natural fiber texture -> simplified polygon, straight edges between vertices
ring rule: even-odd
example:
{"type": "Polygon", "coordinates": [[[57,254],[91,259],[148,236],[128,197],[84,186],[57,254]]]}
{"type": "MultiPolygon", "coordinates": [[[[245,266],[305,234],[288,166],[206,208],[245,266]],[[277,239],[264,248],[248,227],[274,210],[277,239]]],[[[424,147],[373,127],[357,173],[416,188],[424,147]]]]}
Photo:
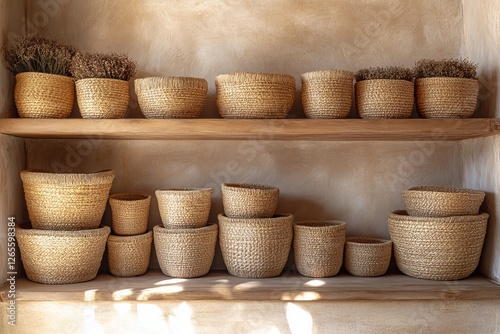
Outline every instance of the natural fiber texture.
{"type": "Polygon", "coordinates": [[[100,228],[91,230],[69,231],[54,231],[20,228],[16,227],[16,238],[20,250],[22,262],[28,278],[35,282],[49,284],[64,284],[88,281],[95,278],[99,269],[110,230],[106,225],[100,228]]]}
{"type": "Polygon", "coordinates": [[[339,221],[309,221],[305,222],[298,222],[294,224],[294,238],[293,242],[294,256],[295,263],[300,274],[311,277],[328,277],[337,275],[342,265],[345,241],[346,237],[346,223],[339,221]]]}
{"type": "Polygon", "coordinates": [[[75,92],[75,84],[73,78],[67,76],[33,72],[24,72],[16,75],[16,82],[14,92],[14,98],[18,113],[21,118],[67,118],[70,114],[73,108],[75,92]]]}
{"type": "Polygon", "coordinates": [[[148,231],[147,233],[131,236],[122,236],[110,235],[107,242],[109,269],[112,275],[126,277],[133,276],[137,276],[145,274],[149,266],[152,240],[153,240],[152,231],[148,231]]]}
{"type": "Polygon", "coordinates": [[[124,118],[127,111],[129,100],[129,86],[127,81],[115,79],[99,78],[88,78],[76,80],[76,91],[78,104],[82,118],[103,119],[109,119],[124,118]]]}
{"type": "Polygon", "coordinates": [[[417,110],[420,117],[425,118],[468,118],[472,116],[476,108],[479,88],[478,80],[474,79],[460,78],[453,78],[438,77],[434,78],[424,78],[416,79],[415,83],[417,106],[417,110]]]}
{"type": "Polygon", "coordinates": [[[405,80],[394,80],[382,79],[378,80],[367,80],[355,83],[356,103],[358,113],[361,118],[374,118],[378,119],[395,118],[407,118],[411,117],[414,101],[414,87],[413,83],[405,80]]]}
{"type": "Polygon", "coordinates": [[[208,88],[208,84],[206,80],[201,78],[179,77],[150,77],[152,78],[135,79],[135,91],[137,95],[140,108],[146,118],[198,118],[204,107],[208,88]]]}
{"type": "Polygon", "coordinates": [[[238,72],[229,74],[220,75],[215,78],[216,86],[216,102],[220,115],[224,118],[238,118],[277,119],[286,118],[292,107],[295,99],[295,79],[292,75],[283,74],[238,72]]]}
{"type": "Polygon", "coordinates": [[[405,211],[397,211],[389,215],[388,222],[390,235],[393,242],[395,259],[398,267],[404,274],[418,278],[438,280],[455,280],[465,278],[472,274],[478,265],[486,232],[488,214],[484,213],[479,215],[469,216],[458,216],[437,218],[408,216],[405,211]]]}
{"type": "Polygon", "coordinates": [[[80,173],[56,173],[34,172],[24,170],[21,173],[28,213],[34,229],[55,230],[73,230],[96,229],[100,224],[103,216],[115,173],[111,170],[88,174],[80,173]]]}
{"type": "Polygon", "coordinates": [[[338,70],[334,71],[318,71],[305,73],[301,75],[302,89],[302,103],[305,114],[307,118],[347,118],[351,108],[352,101],[354,73],[347,71],[343,71],[338,70]]]}
{"type": "Polygon", "coordinates": [[[478,215],[480,207],[485,197],[485,192],[470,189],[445,187],[424,186],[420,186],[407,189],[403,192],[403,196],[409,215],[413,216],[428,217],[440,217],[466,215],[478,215]]]}
{"type": "Polygon", "coordinates": [[[387,271],[390,263],[392,252],[392,241],[383,239],[375,238],[351,237],[347,239],[345,249],[345,256],[344,260],[346,271],[350,274],[355,276],[372,277],[384,275],[387,271]]]}
{"type": "Polygon", "coordinates": [[[250,278],[265,278],[279,276],[283,270],[288,258],[292,241],[293,229],[292,224],[294,216],[287,214],[276,215],[274,218],[250,219],[229,218],[222,214],[218,215],[220,229],[219,238],[223,259],[229,273],[234,276],[250,278]]]}
{"type": "Polygon", "coordinates": [[[164,227],[189,228],[204,227],[207,223],[211,206],[211,201],[213,190],[212,188],[188,188],[186,189],[180,189],[158,190],[155,192],[157,199],[160,214],[164,227]]]}
{"type": "Polygon", "coordinates": [[[238,184],[224,183],[221,187],[224,212],[227,217],[236,218],[271,218],[275,213],[279,198],[279,188],[271,186],[251,184],[238,184]]]}
{"type": "Polygon", "coordinates": [[[121,235],[137,235],[145,233],[147,229],[151,199],[150,195],[145,194],[123,193],[115,194],[110,196],[109,201],[112,212],[112,228],[114,234],[121,235]]]}
{"type": "Polygon", "coordinates": [[[154,240],[158,261],[161,269],[164,274],[171,277],[188,278],[203,276],[208,273],[214,259],[218,230],[218,224],[210,224],[201,228],[179,229],[161,227],[160,225],[154,227],[154,240]]]}

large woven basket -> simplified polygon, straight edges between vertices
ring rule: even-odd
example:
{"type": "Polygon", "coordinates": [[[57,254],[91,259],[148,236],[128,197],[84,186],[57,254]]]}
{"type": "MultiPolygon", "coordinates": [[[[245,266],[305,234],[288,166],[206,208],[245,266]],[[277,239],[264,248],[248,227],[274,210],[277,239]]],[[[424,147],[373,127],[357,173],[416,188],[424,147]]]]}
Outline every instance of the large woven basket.
{"type": "Polygon", "coordinates": [[[293,233],[293,216],[288,214],[278,214],[272,218],[251,219],[229,218],[222,214],[218,215],[220,229],[219,238],[223,259],[229,273],[235,276],[249,278],[265,278],[278,276],[283,270],[288,258],[291,246],[293,233]]]}
{"type": "Polygon", "coordinates": [[[215,78],[216,86],[216,102],[220,115],[224,118],[278,119],[286,118],[292,107],[295,99],[295,77],[285,74],[236,72],[235,73],[219,75],[215,78]]]}
{"type": "Polygon", "coordinates": [[[387,271],[390,263],[392,252],[392,241],[378,238],[354,237],[349,237],[346,242],[344,262],[346,271],[350,274],[355,276],[372,277],[384,275],[387,271]]]}
{"type": "Polygon", "coordinates": [[[149,78],[135,79],[135,91],[137,95],[140,108],[146,118],[197,118],[201,113],[205,104],[208,87],[207,81],[201,78],[179,77],[153,77],[149,78]]]}
{"type": "Polygon", "coordinates": [[[420,117],[425,118],[468,118],[472,116],[476,108],[479,88],[478,80],[463,78],[433,77],[435,78],[420,78],[415,80],[417,106],[417,110],[420,117]]]}
{"type": "Polygon", "coordinates": [[[76,89],[77,101],[82,118],[101,119],[111,119],[124,118],[127,111],[129,100],[129,86],[127,81],[115,79],[99,78],[84,78],[76,81],[76,89]]]}
{"type": "Polygon", "coordinates": [[[389,215],[388,221],[389,231],[393,244],[395,258],[397,266],[404,274],[419,278],[437,280],[456,280],[465,278],[472,274],[478,265],[486,232],[488,214],[484,213],[478,215],[443,217],[434,218],[428,217],[409,217],[405,211],[396,211],[389,215]]]}
{"type": "Polygon", "coordinates": [[[173,228],[165,228],[159,225],[154,227],[154,240],[158,262],[163,273],[168,276],[182,278],[189,278],[203,276],[208,273],[214,259],[218,230],[218,224],[210,224],[201,228],[183,228],[179,229],[173,228]]]}
{"type": "Polygon", "coordinates": [[[35,172],[24,170],[21,174],[28,212],[33,228],[38,229],[61,230],[73,230],[96,229],[100,224],[103,216],[115,173],[111,170],[94,173],[55,173],[35,172]]]}
{"type": "Polygon", "coordinates": [[[279,198],[279,188],[272,186],[252,184],[246,184],[224,183],[221,187],[224,212],[227,217],[238,218],[271,218],[275,213],[279,198]]]}
{"type": "Polygon", "coordinates": [[[107,242],[109,269],[112,275],[126,277],[133,276],[137,276],[145,274],[149,266],[152,240],[153,240],[152,231],[143,234],[130,236],[122,236],[110,235],[107,242]]]}
{"type": "Polygon", "coordinates": [[[414,86],[412,82],[404,80],[375,79],[377,80],[366,80],[355,83],[356,106],[359,116],[364,119],[369,118],[383,119],[390,118],[410,118],[412,113],[414,101],[414,86]]]}
{"type": "Polygon", "coordinates": [[[110,196],[109,201],[112,213],[112,229],[115,234],[120,235],[136,235],[145,233],[147,229],[151,199],[151,196],[146,194],[124,193],[120,193],[118,194],[114,194],[110,196]]]}
{"type": "Polygon", "coordinates": [[[342,265],[343,259],[344,248],[346,237],[346,223],[339,221],[305,221],[303,222],[298,222],[294,224],[294,237],[293,241],[294,257],[295,263],[300,274],[310,277],[328,277],[337,275],[342,265]]]}
{"type": "Polygon", "coordinates": [[[73,78],[66,76],[34,72],[24,72],[16,75],[16,82],[14,92],[14,98],[18,113],[21,118],[67,118],[70,114],[73,108],[75,92],[75,83],[73,78]]]}
{"type": "Polygon", "coordinates": [[[353,91],[353,83],[354,77],[353,72],[337,70],[329,71],[317,71],[305,73],[301,75],[302,89],[302,104],[306,118],[347,118],[351,108],[353,91]]]}
{"type": "Polygon", "coordinates": [[[24,268],[29,279],[35,282],[49,284],[64,284],[88,281],[95,278],[99,269],[110,230],[106,225],[96,229],[90,230],[68,231],[51,231],[16,227],[16,237],[19,247],[24,268]]]}

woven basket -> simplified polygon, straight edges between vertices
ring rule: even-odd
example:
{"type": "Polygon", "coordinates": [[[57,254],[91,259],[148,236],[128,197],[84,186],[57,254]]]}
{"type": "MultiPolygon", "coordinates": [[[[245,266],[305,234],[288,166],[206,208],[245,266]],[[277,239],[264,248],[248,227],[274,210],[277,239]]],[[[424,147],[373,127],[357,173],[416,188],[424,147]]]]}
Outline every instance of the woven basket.
{"type": "Polygon", "coordinates": [[[55,230],[81,230],[98,228],[105,210],[110,190],[115,173],[111,170],[88,174],[80,173],[56,173],[34,172],[24,170],[21,173],[28,213],[34,229],[55,230]]]}
{"type": "Polygon", "coordinates": [[[318,71],[305,73],[301,75],[302,89],[302,104],[306,118],[347,118],[351,108],[353,91],[353,84],[354,76],[352,72],[336,70],[334,71],[318,71]]]}
{"type": "Polygon", "coordinates": [[[384,275],[387,271],[390,263],[392,252],[392,241],[383,239],[375,238],[351,237],[346,240],[344,263],[346,270],[349,274],[356,276],[371,277],[384,275]]]}
{"type": "Polygon", "coordinates": [[[216,102],[220,115],[224,118],[270,119],[277,119],[286,118],[292,107],[295,99],[295,77],[285,74],[257,73],[239,72],[228,74],[219,75],[215,78],[216,88],[216,102]]]}
{"type": "Polygon", "coordinates": [[[205,104],[208,87],[207,80],[200,78],[176,77],[150,77],[152,78],[135,79],[135,91],[137,95],[140,108],[146,118],[197,118],[201,113],[205,104]]]}
{"type": "Polygon", "coordinates": [[[298,222],[294,224],[294,238],[293,242],[294,256],[295,263],[300,274],[310,277],[328,277],[337,275],[342,265],[345,241],[346,239],[346,223],[339,221],[309,221],[305,222],[298,222]]]}
{"type": "Polygon", "coordinates": [[[445,187],[421,186],[411,188],[403,192],[403,196],[409,215],[423,217],[440,217],[466,215],[478,215],[480,207],[485,197],[485,192],[470,189],[445,187]]]}
{"type": "Polygon", "coordinates": [[[380,79],[378,80],[366,80],[358,82],[355,85],[357,112],[362,119],[368,118],[383,119],[392,118],[410,118],[412,113],[414,101],[414,86],[412,82],[404,80],[396,80],[380,79]]]}
{"type": "Polygon", "coordinates": [[[388,221],[389,231],[393,244],[395,257],[397,266],[404,274],[418,278],[437,280],[455,280],[465,278],[472,274],[478,265],[486,232],[488,214],[484,213],[479,215],[469,216],[458,216],[434,218],[428,217],[409,217],[405,211],[397,211],[389,215],[388,221]]]}
{"type": "Polygon", "coordinates": [[[99,269],[110,230],[106,225],[96,229],[90,230],[68,231],[51,231],[16,227],[16,238],[19,246],[22,262],[28,278],[35,282],[49,284],[65,284],[82,282],[91,280],[95,278],[99,269]]]}
{"type": "Polygon", "coordinates": [[[203,276],[208,273],[214,259],[218,230],[218,224],[210,224],[201,228],[178,229],[172,228],[165,228],[159,225],[154,227],[154,240],[158,262],[163,273],[168,276],[182,278],[189,278],[203,276]]]}
{"type": "Polygon", "coordinates": [[[127,111],[129,100],[129,86],[127,81],[115,79],[99,78],[84,78],[76,81],[76,89],[77,101],[82,118],[99,119],[111,119],[124,118],[127,111]]]}
{"type": "Polygon", "coordinates": [[[279,188],[271,186],[251,184],[238,184],[224,183],[221,187],[224,212],[227,217],[236,218],[271,218],[275,213],[279,197],[279,188]]]}
{"type": "Polygon", "coordinates": [[[153,239],[151,230],[148,232],[143,234],[131,236],[122,236],[110,235],[107,242],[109,269],[112,275],[125,277],[144,275],[149,267],[152,239],[153,239]]]}
{"type": "Polygon", "coordinates": [[[234,276],[249,278],[265,278],[278,276],[283,270],[289,255],[293,233],[293,216],[288,214],[277,215],[273,218],[251,219],[229,218],[222,214],[218,215],[220,229],[219,238],[223,259],[229,273],[234,276]]]}
{"type": "Polygon", "coordinates": [[[137,235],[145,233],[147,229],[151,199],[151,195],[128,193],[121,193],[117,194],[110,195],[109,201],[112,212],[112,228],[114,234],[121,235],[137,235]]]}
{"type": "Polygon", "coordinates": [[[417,110],[420,117],[425,118],[468,118],[472,116],[476,108],[479,88],[478,80],[462,78],[434,77],[436,78],[420,78],[415,81],[416,90],[417,110]]]}
{"type": "Polygon", "coordinates": [[[16,75],[16,82],[14,92],[14,97],[19,116],[22,118],[68,118],[73,108],[75,92],[75,83],[73,78],[66,76],[34,72],[24,72],[16,75]]]}

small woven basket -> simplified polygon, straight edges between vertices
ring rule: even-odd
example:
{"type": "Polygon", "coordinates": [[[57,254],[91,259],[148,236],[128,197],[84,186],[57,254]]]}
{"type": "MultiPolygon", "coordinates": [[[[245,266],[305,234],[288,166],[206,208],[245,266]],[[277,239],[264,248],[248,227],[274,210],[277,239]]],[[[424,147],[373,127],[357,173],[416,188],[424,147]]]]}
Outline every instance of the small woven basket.
{"type": "Polygon", "coordinates": [[[32,281],[47,284],[65,284],[82,282],[91,280],[95,278],[99,269],[110,230],[106,225],[93,230],[63,231],[42,230],[16,227],[16,238],[20,250],[22,262],[28,278],[32,281]]]}
{"type": "Polygon", "coordinates": [[[388,221],[389,231],[393,244],[395,258],[397,266],[404,274],[418,278],[437,280],[456,280],[465,278],[472,274],[478,265],[486,233],[488,214],[484,213],[478,215],[443,217],[434,218],[428,217],[416,217],[408,216],[406,211],[396,211],[389,215],[388,221]]]}
{"type": "Polygon", "coordinates": [[[109,201],[112,213],[112,228],[114,234],[121,235],[137,235],[145,233],[147,229],[151,199],[151,196],[146,194],[124,193],[120,193],[118,194],[114,194],[110,196],[109,201]]]}
{"type": "Polygon", "coordinates": [[[197,118],[201,113],[205,104],[208,87],[207,81],[201,78],[179,77],[150,77],[152,78],[135,79],[135,91],[137,95],[140,108],[146,118],[197,118]]]}
{"type": "Polygon", "coordinates": [[[216,102],[220,115],[224,118],[263,119],[277,119],[286,118],[292,108],[295,98],[295,79],[292,75],[282,74],[238,72],[235,73],[219,75],[215,78],[216,88],[216,102]]]}
{"type": "Polygon", "coordinates": [[[349,274],[356,276],[370,277],[381,276],[387,272],[390,263],[392,252],[392,241],[383,239],[375,238],[351,237],[346,240],[344,263],[346,270],[349,274]]]}
{"type": "Polygon", "coordinates": [[[129,86],[128,81],[115,79],[99,78],[84,78],[76,81],[76,89],[77,101],[82,118],[99,119],[111,119],[124,118],[127,111],[129,100],[129,86]]]}
{"type": "Polygon", "coordinates": [[[355,86],[357,111],[360,117],[364,119],[377,119],[410,118],[412,113],[414,101],[414,86],[412,82],[404,80],[375,79],[373,80],[367,80],[356,82],[355,86]]]}
{"type": "Polygon", "coordinates": [[[440,217],[466,215],[477,215],[485,196],[485,192],[470,189],[446,187],[422,186],[407,189],[403,192],[403,196],[409,215],[423,217],[440,217]]]}
{"type": "Polygon", "coordinates": [[[109,269],[112,275],[124,277],[137,276],[145,274],[149,266],[152,240],[153,240],[152,231],[143,234],[130,236],[122,236],[110,235],[107,242],[109,269]]]}
{"type": "Polygon", "coordinates": [[[473,114],[476,108],[479,88],[478,80],[463,78],[436,77],[432,78],[422,78],[416,79],[415,83],[417,106],[417,110],[420,117],[425,118],[470,118],[473,114]]]}
{"type": "Polygon", "coordinates": [[[337,275],[342,265],[343,259],[344,248],[346,237],[346,223],[339,221],[308,221],[306,222],[298,222],[294,224],[294,237],[293,241],[294,257],[295,263],[300,274],[310,277],[329,277],[337,275]]]}
{"type": "Polygon", "coordinates": [[[214,258],[218,231],[218,224],[210,224],[201,228],[183,228],[179,229],[171,228],[165,228],[159,225],[154,227],[154,240],[158,262],[163,273],[168,276],[182,278],[192,278],[206,275],[209,271],[214,258]]]}
{"type": "Polygon", "coordinates": [[[272,218],[251,219],[229,218],[222,214],[218,215],[220,229],[219,238],[223,259],[229,273],[234,276],[249,278],[265,278],[279,276],[283,270],[288,258],[291,246],[293,233],[293,216],[288,214],[277,215],[272,218]]]}
{"type": "Polygon", "coordinates": [[[265,185],[249,184],[240,184],[224,183],[221,187],[224,212],[227,217],[236,218],[272,218],[275,213],[279,198],[279,188],[265,185]]]}
{"type": "Polygon", "coordinates": [[[75,83],[72,77],[44,73],[32,72],[24,72],[16,75],[16,82],[14,92],[14,97],[19,116],[22,118],[68,118],[73,108],[75,92],[75,83]]]}
{"type": "Polygon", "coordinates": [[[353,72],[336,70],[330,71],[317,71],[305,73],[301,75],[302,89],[302,103],[306,118],[326,118],[328,119],[347,118],[351,108],[353,91],[353,83],[354,77],[353,72]]]}
{"type": "Polygon", "coordinates": [[[110,190],[115,173],[111,170],[88,174],[80,173],[56,173],[34,172],[25,170],[20,173],[23,184],[28,213],[34,229],[55,230],[81,230],[98,228],[105,210],[110,190]]]}

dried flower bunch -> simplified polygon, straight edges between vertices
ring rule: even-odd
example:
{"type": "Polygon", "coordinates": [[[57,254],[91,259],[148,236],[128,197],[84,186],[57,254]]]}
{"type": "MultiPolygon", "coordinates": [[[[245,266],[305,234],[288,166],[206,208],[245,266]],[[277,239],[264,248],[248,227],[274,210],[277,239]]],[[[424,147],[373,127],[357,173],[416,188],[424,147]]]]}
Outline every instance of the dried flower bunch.
{"type": "Polygon", "coordinates": [[[87,78],[104,78],[117,79],[127,81],[136,74],[136,62],[128,58],[127,56],[114,53],[105,54],[101,53],[96,53],[78,52],[73,58],[70,70],[73,76],[77,80],[87,78]]]}
{"type": "Polygon", "coordinates": [[[404,80],[412,82],[415,77],[415,74],[413,69],[405,67],[393,66],[389,66],[385,67],[373,67],[365,68],[360,70],[355,73],[355,77],[356,81],[370,80],[379,79],[404,80]]]}
{"type": "Polygon", "coordinates": [[[472,62],[467,59],[447,59],[437,60],[423,59],[418,61],[415,66],[416,78],[441,77],[449,77],[464,78],[477,79],[477,70],[478,64],[472,62]]]}

